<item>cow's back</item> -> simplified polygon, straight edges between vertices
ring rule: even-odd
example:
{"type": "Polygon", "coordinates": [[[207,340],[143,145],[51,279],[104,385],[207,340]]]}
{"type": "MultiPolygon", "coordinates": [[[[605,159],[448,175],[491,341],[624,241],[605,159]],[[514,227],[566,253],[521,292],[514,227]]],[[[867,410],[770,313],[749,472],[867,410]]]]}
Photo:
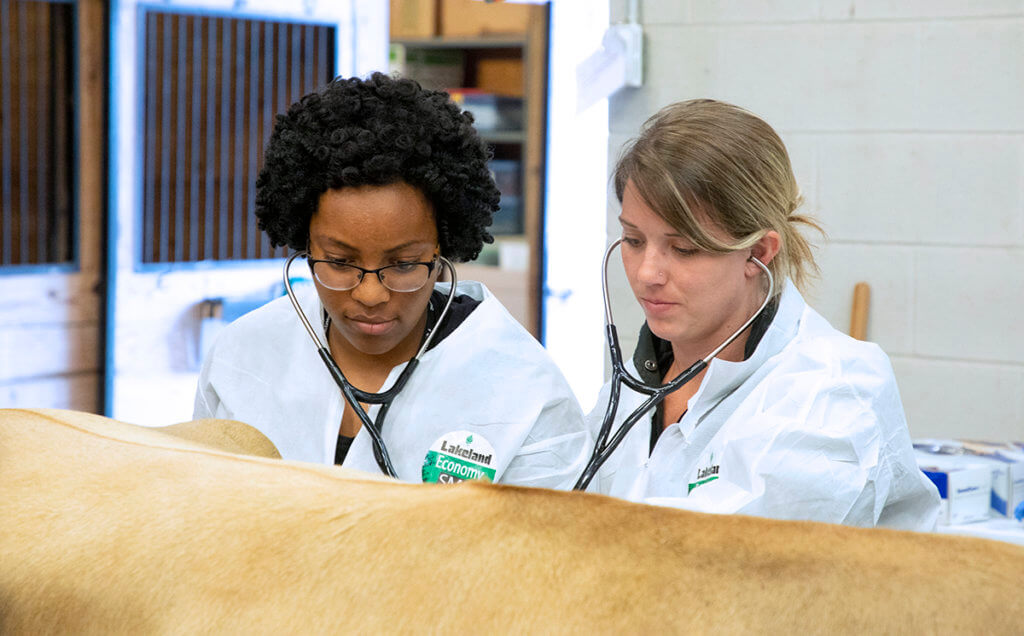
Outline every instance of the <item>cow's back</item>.
{"type": "Polygon", "coordinates": [[[1019,633],[1024,548],[981,540],[732,516],[712,516],[638,505],[600,496],[488,485],[421,486],[360,478],[348,471],[230,454],[113,424],[105,434],[100,419],[83,426],[74,413],[2,411],[0,419],[0,631],[133,632],[255,631],[276,632],[369,631],[642,631],[663,629],[736,632],[986,631],[992,633],[1019,633]]]}

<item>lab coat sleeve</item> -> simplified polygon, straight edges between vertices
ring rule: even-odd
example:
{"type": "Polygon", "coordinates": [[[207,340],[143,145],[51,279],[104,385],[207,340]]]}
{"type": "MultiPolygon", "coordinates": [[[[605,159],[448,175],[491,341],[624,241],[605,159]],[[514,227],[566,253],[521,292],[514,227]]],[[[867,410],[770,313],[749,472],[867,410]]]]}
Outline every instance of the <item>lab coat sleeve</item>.
{"type": "Polygon", "coordinates": [[[580,408],[572,396],[562,396],[554,399],[545,405],[520,448],[500,478],[499,482],[513,485],[566,490],[571,489],[580,474],[592,448],[591,438],[586,429],[580,408]]]}
{"type": "Polygon", "coordinates": [[[727,440],[721,451],[721,471],[718,479],[695,487],[687,497],[651,498],[649,503],[714,513],[736,513],[791,520],[807,520],[870,527],[877,523],[891,478],[891,471],[882,451],[884,441],[878,416],[851,387],[840,384],[817,395],[803,419],[762,414],[758,425],[746,427],[747,434],[727,440]]]}
{"type": "Polygon", "coordinates": [[[218,413],[220,409],[220,400],[215,390],[210,383],[209,377],[213,356],[213,350],[212,348],[203,365],[198,380],[193,413],[193,420],[208,418],[221,417],[218,413]]]}

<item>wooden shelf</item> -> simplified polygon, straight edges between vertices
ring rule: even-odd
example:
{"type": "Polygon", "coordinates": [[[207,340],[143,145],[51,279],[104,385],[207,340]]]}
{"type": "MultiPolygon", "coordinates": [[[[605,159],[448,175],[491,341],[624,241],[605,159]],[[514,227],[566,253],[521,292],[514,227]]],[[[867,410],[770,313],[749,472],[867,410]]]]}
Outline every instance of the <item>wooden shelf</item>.
{"type": "Polygon", "coordinates": [[[526,137],[526,132],[521,130],[515,131],[488,131],[478,130],[480,137],[486,142],[502,144],[520,144],[525,143],[526,137]]]}
{"type": "Polygon", "coordinates": [[[392,39],[390,43],[403,45],[410,48],[455,49],[482,49],[505,48],[522,48],[526,46],[526,40],[524,36],[502,36],[467,38],[448,38],[437,36],[425,38],[392,39]]]}
{"type": "Polygon", "coordinates": [[[448,36],[392,38],[396,62],[407,76],[439,90],[457,87],[476,88],[491,94],[523,98],[522,130],[477,130],[484,143],[492,147],[496,160],[518,162],[518,187],[508,189],[507,195],[516,197],[522,215],[521,234],[495,234],[496,244],[485,249],[489,254],[477,262],[459,265],[460,278],[476,278],[488,285],[521,323],[536,336],[540,334],[541,278],[543,269],[542,224],[544,199],[543,184],[546,135],[547,93],[548,6],[532,5],[526,32],[518,34],[468,37],[448,36]],[[443,55],[434,55],[437,68],[431,70],[425,60],[431,50],[446,51],[443,55]],[[504,251],[505,267],[485,265],[494,260],[497,251],[504,251]],[[444,60],[446,56],[461,58],[461,82],[457,78],[460,72],[452,69],[457,64],[444,60]],[[459,51],[458,55],[446,52],[459,51]]]}

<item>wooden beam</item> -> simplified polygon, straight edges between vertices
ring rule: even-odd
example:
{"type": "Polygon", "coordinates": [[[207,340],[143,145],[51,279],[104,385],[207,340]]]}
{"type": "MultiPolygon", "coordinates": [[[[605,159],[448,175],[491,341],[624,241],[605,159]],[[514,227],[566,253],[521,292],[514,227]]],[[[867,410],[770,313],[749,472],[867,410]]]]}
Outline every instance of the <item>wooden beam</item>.
{"type": "Polygon", "coordinates": [[[98,372],[89,382],[70,383],[71,403],[84,410],[101,413],[103,401],[102,394],[104,368],[105,330],[104,312],[105,298],[103,282],[106,278],[103,253],[107,228],[105,186],[106,171],[105,150],[107,142],[105,109],[106,79],[106,52],[107,33],[104,0],[80,0],[76,4],[79,49],[76,53],[78,84],[78,218],[78,249],[81,284],[96,310],[91,334],[68,332],[67,337],[72,339],[80,350],[81,359],[92,361],[90,366],[98,372]]]}
{"type": "Polygon", "coordinates": [[[77,165],[79,176],[78,201],[79,261],[83,274],[100,274],[104,227],[104,150],[106,141],[104,108],[105,84],[105,56],[106,30],[104,26],[103,0],[80,0],[77,4],[79,49],[75,57],[77,63],[79,118],[78,125],[79,133],[77,165]]]}
{"type": "Polygon", "coordinates": [[[850,336],[859,340],[866,340],[867,336],[867,329],[868,315],[870,303],[870,288],[867,282],[860,282],[855,285],[851,311],[850,336]]]}
{"type": "Polygon", "coordinates": [[[530,257],[527,273],[527,313],[529,320],[525,326],[535,337],[539,338],[543,287],[543,213],[545,186],[545,172],[544,168],[546,141],[547,95],[548,19],[548,9],[546,5],[533,5],[531,11],[525,50],[526,138],[523,161],[524,197],[524,229],[529,241],[530,257]]]}

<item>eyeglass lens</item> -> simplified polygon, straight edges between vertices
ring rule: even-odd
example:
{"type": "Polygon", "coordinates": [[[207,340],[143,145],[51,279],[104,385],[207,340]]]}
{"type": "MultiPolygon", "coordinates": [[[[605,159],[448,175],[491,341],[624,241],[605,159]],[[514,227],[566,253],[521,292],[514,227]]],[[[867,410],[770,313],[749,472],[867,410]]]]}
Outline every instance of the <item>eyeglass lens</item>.
{"type": "MultiPolygon", "coordinates": [[[[378,279],[385,288],[397,292],[409,292],[416,291],[424,286],[429,278],[430,270],[429,265],[418,263],[413,264],[397,264],[380,269],[376,274],[378,279]]],[[[363,271],[354,266],[330,262],[315,262],[313,269],[314,275],[321,284],[330,289],[338,291],[345,291],[353,289],[359,285],[363,277],[363,271]]]]}

